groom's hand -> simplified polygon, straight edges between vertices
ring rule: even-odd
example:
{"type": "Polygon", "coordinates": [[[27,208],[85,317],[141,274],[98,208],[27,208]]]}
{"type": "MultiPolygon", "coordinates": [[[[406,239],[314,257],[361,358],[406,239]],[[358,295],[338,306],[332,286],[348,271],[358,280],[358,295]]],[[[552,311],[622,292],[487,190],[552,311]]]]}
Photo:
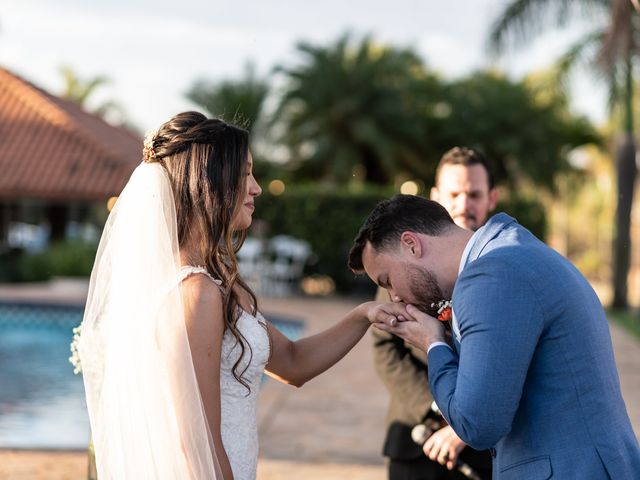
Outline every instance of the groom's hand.
{"type": "MultiPolygon", "coordinates": [[[[378,328],[401,337],[409,343],[425,351],[426,351],[433,342],[442,342],[446,343],[444,326],[442,322],[421,311],[413,305],[407,305],[404,307],[406,320],[416,320],[395,322],[391,320],[374,324],[378,328]]],[[[405,305],[400,303],[395,304],[396,305],[405,305]]]]}

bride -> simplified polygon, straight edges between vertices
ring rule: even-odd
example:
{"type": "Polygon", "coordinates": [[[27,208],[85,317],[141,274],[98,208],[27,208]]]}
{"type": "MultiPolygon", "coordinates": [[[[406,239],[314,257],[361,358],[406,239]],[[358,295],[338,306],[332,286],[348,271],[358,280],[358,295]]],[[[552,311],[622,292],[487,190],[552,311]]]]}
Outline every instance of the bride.
{"type": "Polygon", "coordinates": [[[292,343],[260,314],[256,297],[238,274],[236,256],[252,220],[255,199],[262,192],[253,175],[247,131],[192,111],[177,115],[145,138],[144,162],[136,168],[111,213],[104,230],[93,269],[79,347],[99,479],[254,480],[258,454],[256,403],[263,370],[280,381],[299,386],[334,365],[360,340],[373,320],[402,314],[401,307],[370,302],[355,308],[344,319],[322,333],[292,343]]]}

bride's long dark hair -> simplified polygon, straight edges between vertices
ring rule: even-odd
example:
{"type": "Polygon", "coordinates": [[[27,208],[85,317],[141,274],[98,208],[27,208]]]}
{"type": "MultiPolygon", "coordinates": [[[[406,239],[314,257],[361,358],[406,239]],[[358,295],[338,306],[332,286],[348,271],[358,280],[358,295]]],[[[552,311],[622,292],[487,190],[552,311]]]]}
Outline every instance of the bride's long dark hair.
{"type": "Polygon", "coordinates": [[[251,347],[237,327],[237,321],[240,316],[239,299],[233,287],[238,285],[250,295],[253,315],[257,313],[257,298],[238,273],[236,254],[246,238],[246,230],[234,231],[231,224],[246,192],[245,177],[248,166],[249,138],[247,131],[218,119],[210,119],[198,112],[185,112],[177,115],[161,126],[145,147],[145,162],[160,162],[168,173],[171,180],[176,209],[178,241],[181,248],[188,244],[205,263],[208,271],[216,278],[222,280],[223,290],[223,314],[225,326],[240,344],[241,354],[233,368],[233,375],[241,384],[251,389],[244,376],[249,363],[240,371],[241,362],[247,349],[252,357],[251,347]]]}

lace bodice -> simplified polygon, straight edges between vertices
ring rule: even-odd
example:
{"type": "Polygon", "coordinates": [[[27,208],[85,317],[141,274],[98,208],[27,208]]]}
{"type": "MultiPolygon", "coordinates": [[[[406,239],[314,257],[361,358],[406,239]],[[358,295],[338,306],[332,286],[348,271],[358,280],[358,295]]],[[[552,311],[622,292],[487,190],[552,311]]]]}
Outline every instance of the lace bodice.
{"type": "MultiPolygon", "coordinates": [[[[237,371],[239,375],[247,367],[242,377],[250,387],[250,391],[233,376],[233,367],[241,355],[241,346],[230,331],[225,331],[222,342],[220,382],[221,402],[221,431],[223,443],[232,468],[235,480],[254,480],[256,476],[258,449],[258,441],[256,415],[257,401],[262,375],[270,353],[270,347],[265,318],[259,313],[255,316],[243,310],[237,322],[237,327],[244,337],[250,348],[245,345],[245,352],[237,371]]],[[[181,269],[181,281],[193,274],[203,274],[220,286],[221,281],[212,277],[204,267],[186,266],[181,269]]]]}

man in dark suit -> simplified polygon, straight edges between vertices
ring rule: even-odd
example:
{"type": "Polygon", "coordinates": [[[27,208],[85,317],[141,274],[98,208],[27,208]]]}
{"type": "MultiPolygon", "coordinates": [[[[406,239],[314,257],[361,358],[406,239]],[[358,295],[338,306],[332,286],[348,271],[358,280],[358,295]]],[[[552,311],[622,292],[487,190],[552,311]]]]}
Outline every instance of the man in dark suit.
{"type": "MultiPolygon", "coordinates": [[[[470,465],[484,479],[491,479],[491,457],[487,451],[479,452],[467,446],[448,425],[431,435],[423,449],[411,439],[412,427],[423,422],[428,415],[433,417],[435,413],[430,412],[433,399],[429,390],[425,352],[408,345],[399,337],[375,328],[370,330],[374,338],[374,360],[376,371],[390,393],[390,403],[387,415],[387,432],[382,452],[389,460],[389,480],[463,480],[468,479],[462,473],[448,469],[437,461],[440,452],[450,447],[460,456],[459,460],[470,465]]],[[[474,231],[483,225],[496,204],[497,195],[491,170],[484,156],[478,151],[463,147],[455,147],[444,154],[436,170],[436,182],[430,193],[430,197],[444,206],[458,226],[474,231]]],[[[389,301],[389,296],[386,290],[378,289],[377,300],[389,301]]],[[[455,464],[456,457],[447,459],[455,464]]]]}

